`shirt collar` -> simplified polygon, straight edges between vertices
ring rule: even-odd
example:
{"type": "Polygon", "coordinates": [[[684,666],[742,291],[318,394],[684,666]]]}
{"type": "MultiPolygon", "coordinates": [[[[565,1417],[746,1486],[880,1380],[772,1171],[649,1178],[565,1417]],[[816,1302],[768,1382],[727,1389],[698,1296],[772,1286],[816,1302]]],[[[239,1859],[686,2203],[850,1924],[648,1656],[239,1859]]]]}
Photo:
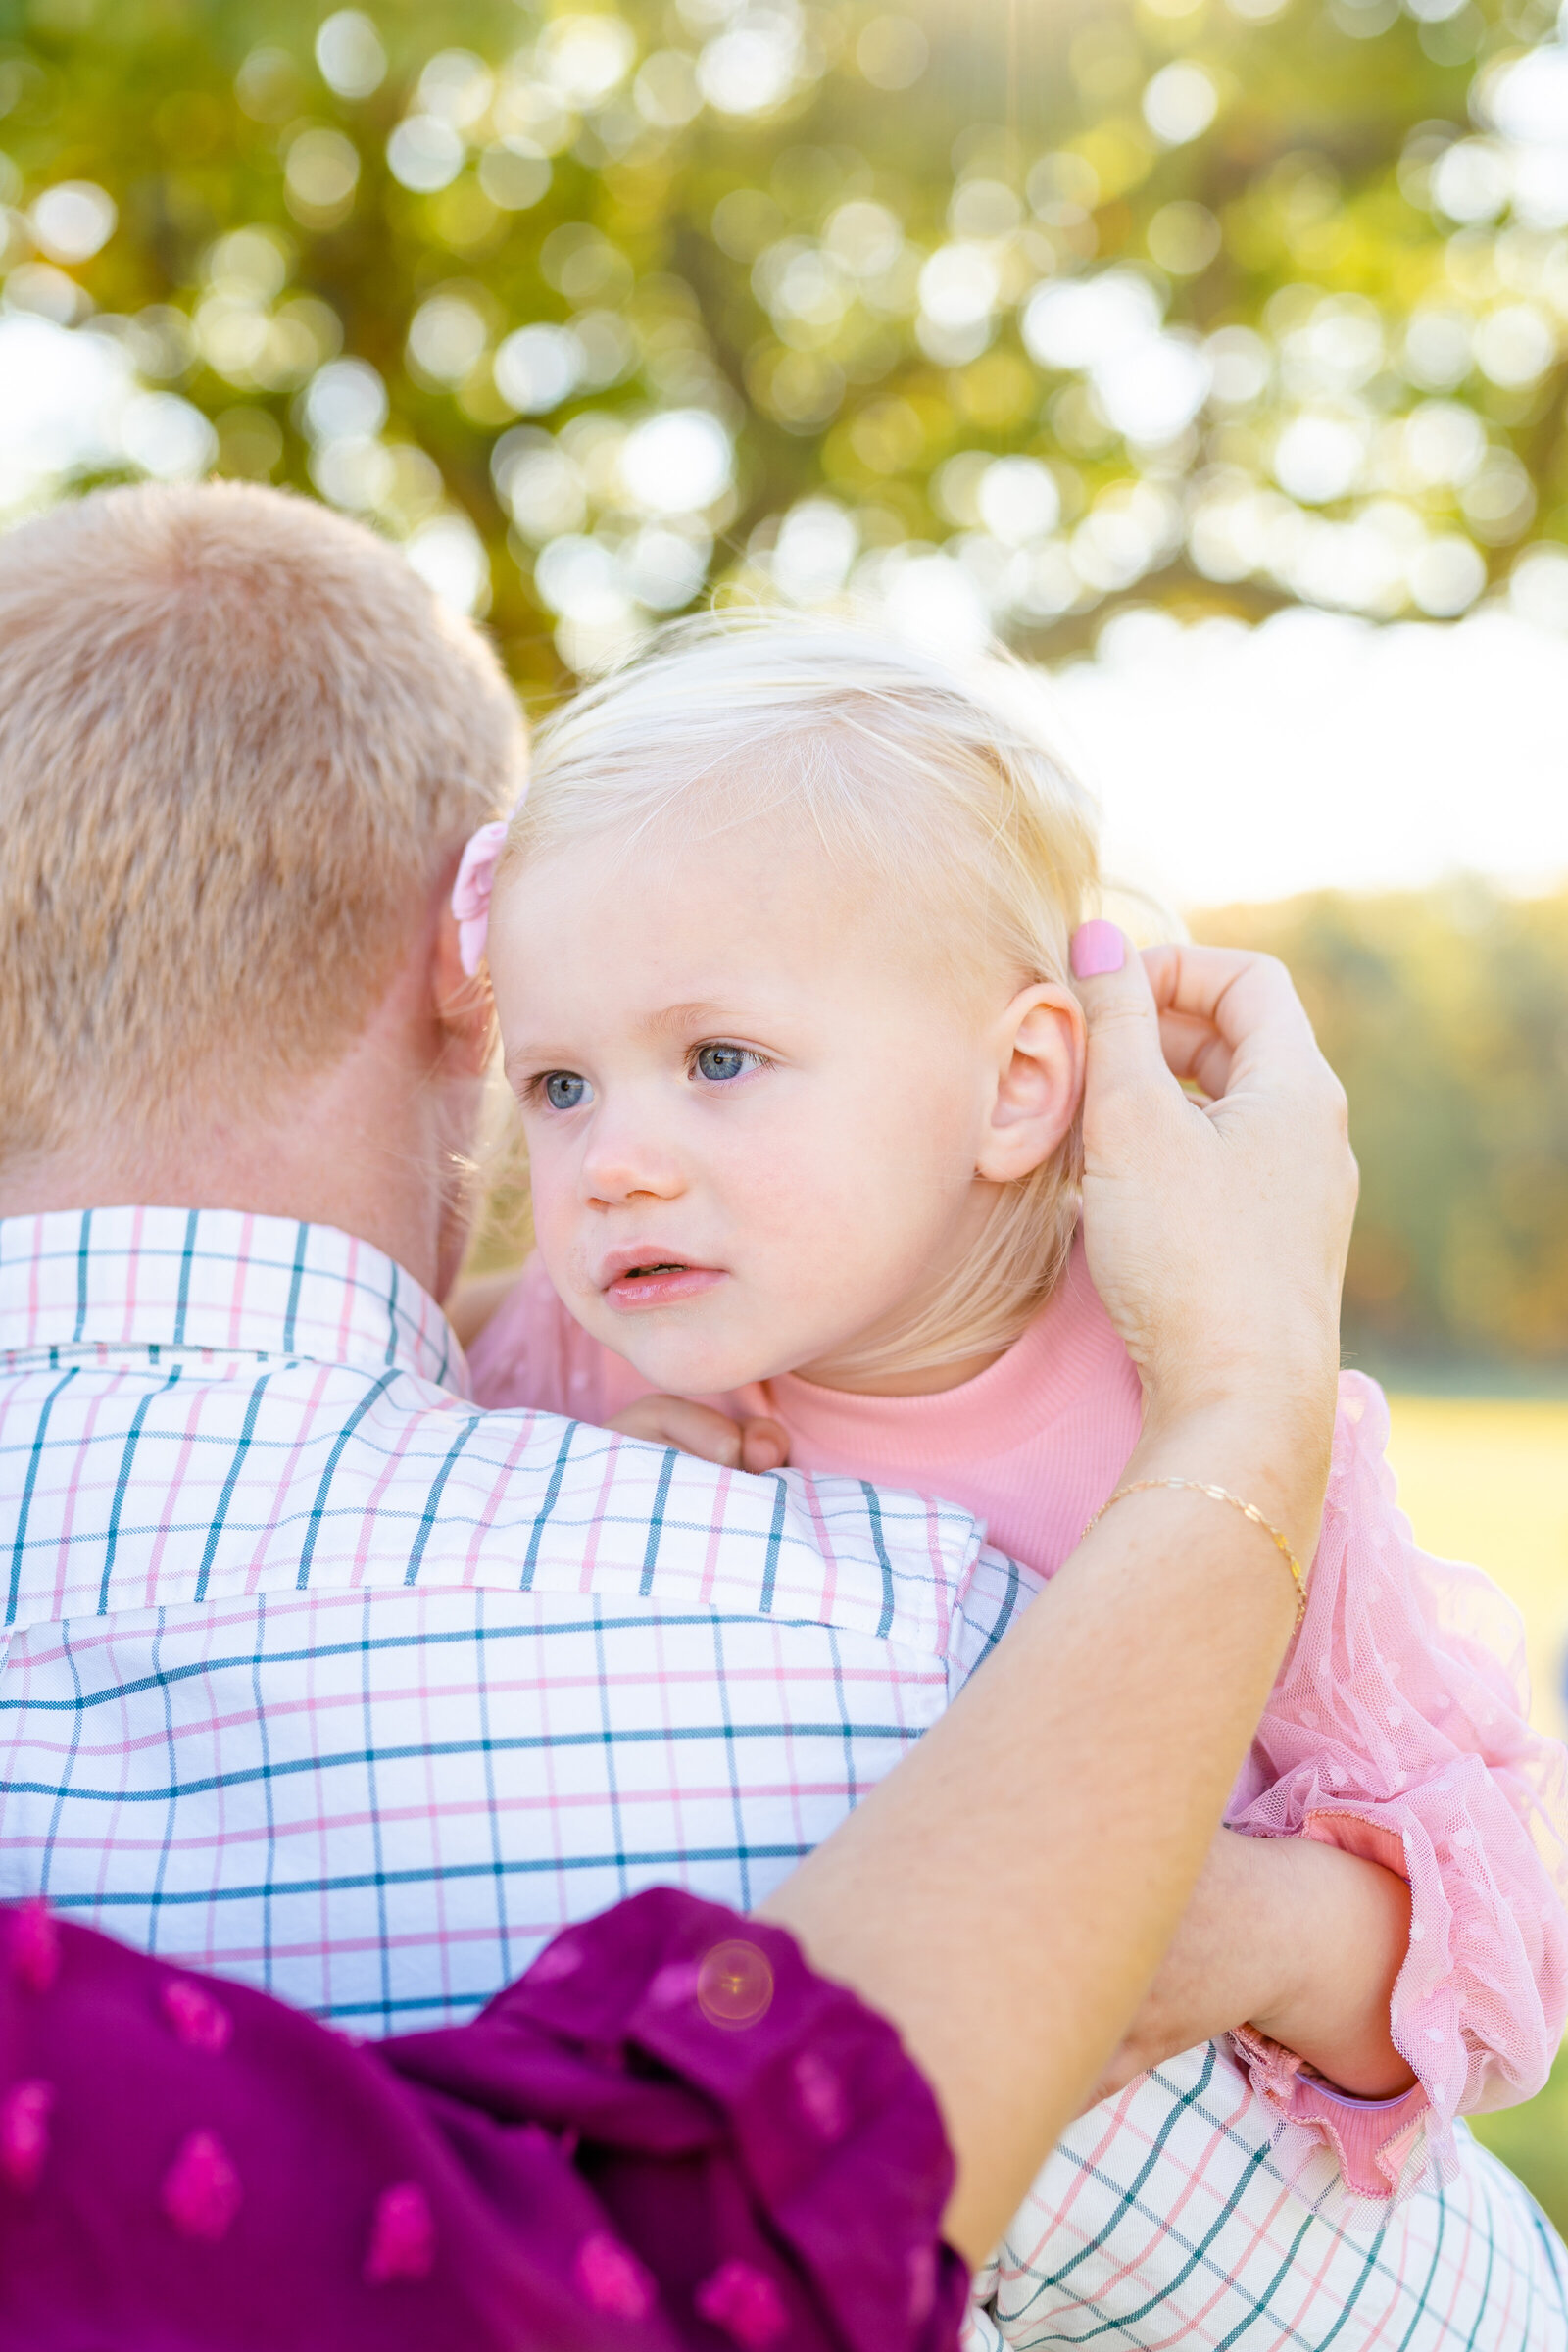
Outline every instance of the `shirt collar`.
{"type": "Polygon", "coordinates": [[[469,1380],[461,1347],[438,1305],[411,1276],[371,1245],[333,1228],[230,1210],[122,1206],[0,1219],[0,1357],[133,1348],[290,1357],[383,1371],[396,1368],[466,1396],[469,1380]]]}

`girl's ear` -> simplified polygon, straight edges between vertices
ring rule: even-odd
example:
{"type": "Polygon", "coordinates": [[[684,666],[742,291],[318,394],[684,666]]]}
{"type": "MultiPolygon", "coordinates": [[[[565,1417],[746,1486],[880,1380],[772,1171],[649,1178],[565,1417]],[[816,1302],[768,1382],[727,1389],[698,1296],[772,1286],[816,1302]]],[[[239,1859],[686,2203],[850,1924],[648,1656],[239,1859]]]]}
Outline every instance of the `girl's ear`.
{"type": "Polygon", "coordinates": [[[999,1082],[976,1162],[976,1175],[998,1184],[1024,1179],[1053,1155],[1067,1135],[1083,1095],[1087,1026],[1078,1000],[1066,986],[1039,982],[1017,994],[994,1030],[999,1082]]]}

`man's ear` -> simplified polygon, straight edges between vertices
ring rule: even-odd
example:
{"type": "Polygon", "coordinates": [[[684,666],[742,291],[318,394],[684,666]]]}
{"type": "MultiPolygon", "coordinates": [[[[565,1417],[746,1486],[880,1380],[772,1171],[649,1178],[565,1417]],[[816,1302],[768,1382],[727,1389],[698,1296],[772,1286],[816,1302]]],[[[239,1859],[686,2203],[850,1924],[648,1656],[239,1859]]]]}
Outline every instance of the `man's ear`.
{"type": "Polygon", "coordinates": [[[431,955],[430,983],[434,1015],[446,1038],[446,1058],[470,1075],[482,1075],[490,1062],[495,1031],[494,1004],[487,970],[471,976],[464,970],[460,949],[459,923],[444,896],[436,919],[431,955]]]}
{"type": "Polygon", "coordinates": [[[1054,983],[1037,983],[1016,995],[994,1029],[999,1080],[976,1163],[976,1175],[993,1182],[1007,1183],[1025,1178],[1052,1156],[1067,1135],[1082,1100],[1087,1032],[1082,1008],[1070,989],[1054,983]]]}

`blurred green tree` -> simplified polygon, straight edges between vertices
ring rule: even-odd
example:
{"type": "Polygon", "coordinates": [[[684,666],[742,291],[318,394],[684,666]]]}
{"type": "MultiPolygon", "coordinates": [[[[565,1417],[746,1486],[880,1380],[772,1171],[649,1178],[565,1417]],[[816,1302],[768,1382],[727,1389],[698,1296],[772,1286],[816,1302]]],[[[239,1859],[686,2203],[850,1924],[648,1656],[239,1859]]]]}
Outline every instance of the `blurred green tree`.
{"type": "Polygon", "coordinates": [[[1547,0],[1080,0],[972,12],[945,0],[631,0],[553,11],[489,0],[334,10],[278,0],[2,0],[0,20],[0,198],[6,202],[0,384],[14,427],[0,456],[0,512],[109,472],[219,470],[300,484],[393,532],[455,601],[488,612],[519,682],[547,693],[713,587],[825,603],[850,587],[971,632],[989,621],[1036,655],[1072,651],[1125,599],[1253,615],[1296,598],[1370,614],[1457,614],[1505,578],[1525,611],[1568,616],[1568,452],[1561,402],[1568,297],[1568,94],[1547,0]]]}

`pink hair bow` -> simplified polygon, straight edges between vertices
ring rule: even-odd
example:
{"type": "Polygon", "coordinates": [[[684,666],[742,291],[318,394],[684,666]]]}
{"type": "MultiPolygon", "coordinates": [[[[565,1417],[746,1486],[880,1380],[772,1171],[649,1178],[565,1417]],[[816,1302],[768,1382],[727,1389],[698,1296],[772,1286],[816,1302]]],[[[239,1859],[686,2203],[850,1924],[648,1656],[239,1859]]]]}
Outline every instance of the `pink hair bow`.
{"type": "Polygon", "coordinates": [[[485,956],[495,871],[509,829],[505,820],[492,820],[475,831],[464,848],[451,899],[452,911],[459,924],[460,955],[465,974],[476,974],[485,956]]]}

